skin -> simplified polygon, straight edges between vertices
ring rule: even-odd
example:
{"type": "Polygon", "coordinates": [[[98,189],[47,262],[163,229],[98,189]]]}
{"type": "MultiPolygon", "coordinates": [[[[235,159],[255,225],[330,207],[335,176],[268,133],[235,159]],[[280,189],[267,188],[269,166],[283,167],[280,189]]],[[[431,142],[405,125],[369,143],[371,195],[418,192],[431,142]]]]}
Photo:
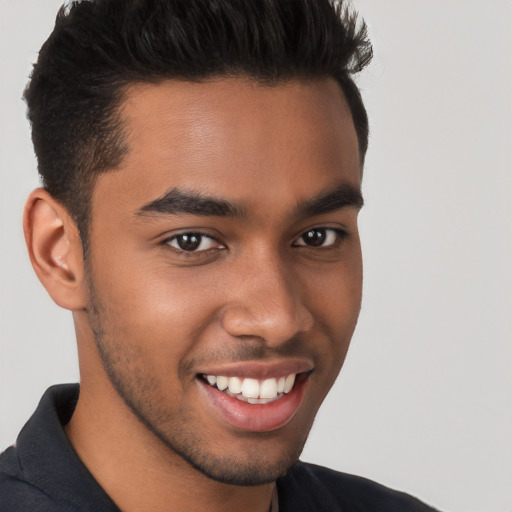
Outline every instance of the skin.
{"type": "Polygon", "coordinates": [[[219,79],[197,84],[169,81],[154,85],[134,85],[128,90],[122,108],[129,149],[120,168],[99,176],[93,191],[90,230],[90,257],[84,264],[78,231],[64,208],[42,189],[34,190],[27,203],[24,222],[28,249],[36,272],[56,303],[73,311],[80,360],[81,392],[76,410],[65,430],[84,464],[122,510],[225,510],[268,511],[275,479],[286,472],[300,454],[317,411],[341,369],[358,316],[361,297],[362,269],[356,204],[337,207],[333,212],[298,214],[296,207],[343,186],[360,191],[360,170],[357,139],[349,110],[338,86],[330,79],[305,82],[293,81],[271,87],[240,79],[219,79]],[[198,375],[210,369],[247,362],[265,365],[288,360],[306,361],[312,368],[304,387],[304,397],[294,416],[281,427],[265,432],[242,430],[227,423],[205,396],[198,375]],[[204,215],[147,211],[143,208],[176,189],[232,203],[242,215],[204,215]],[[180,251],[177,236],[192,232],[206,234],[199,252],[180,251]],[[314,228],[324,228],[329,244],[310,247],[303,235],[314,228]]]}

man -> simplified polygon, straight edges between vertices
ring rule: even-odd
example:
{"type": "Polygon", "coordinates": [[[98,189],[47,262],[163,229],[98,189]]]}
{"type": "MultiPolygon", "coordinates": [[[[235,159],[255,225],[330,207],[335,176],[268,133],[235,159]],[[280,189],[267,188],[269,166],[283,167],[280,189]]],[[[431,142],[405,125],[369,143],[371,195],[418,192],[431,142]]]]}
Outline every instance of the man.
{"type": "Polygon", "coordinates": [[[55,302],[73,313],[80,361],[80,386],[51,387],[13,446],[1,455],[2,510],[239,510],[246,511],[289,510],[432,510],[417,500],[364,479],[297,462],[319,406],[339,373],[359,314],[362,271],[356,216],[362,205],[361,178],[368,139],[368,123],[361,97],[350,75],[368,64],[372,51],[363,26],[357,29],[356,18],[327,0],[203,1],[100,0],[77,2],[60,11],[54,31],[42,49],[25,94],[43,188],[35,190],[28,199],[23,221],[32,267],[55,302]]]}

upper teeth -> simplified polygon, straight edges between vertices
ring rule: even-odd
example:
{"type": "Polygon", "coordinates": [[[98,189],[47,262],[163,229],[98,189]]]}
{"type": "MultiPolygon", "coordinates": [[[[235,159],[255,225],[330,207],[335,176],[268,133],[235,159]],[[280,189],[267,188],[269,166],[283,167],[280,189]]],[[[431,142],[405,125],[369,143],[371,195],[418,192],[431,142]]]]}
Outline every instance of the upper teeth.
{"type": "MultiPolygon", "coordinates": [[[[289,374],[289,376],[277,378],[269,378],[261,381],[253,378],[248,378],[232,377],[209,375],[204,376],[210,385],[215,386],[221,391],[228,390],[231,395],[240,395],[245,398],[251,400],[271,400],[277,398],[280,394],[289,392],[294,385],[296,374],[289,374]]],[[[258,403],[265,403],[263,402],[255,402],[258,403]]]]}

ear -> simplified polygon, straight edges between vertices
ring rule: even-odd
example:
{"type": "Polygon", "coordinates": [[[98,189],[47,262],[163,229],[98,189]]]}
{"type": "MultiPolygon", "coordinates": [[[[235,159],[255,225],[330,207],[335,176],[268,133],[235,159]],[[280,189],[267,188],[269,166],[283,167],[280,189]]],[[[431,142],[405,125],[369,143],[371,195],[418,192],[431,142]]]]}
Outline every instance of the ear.
{"type": "Polygon", "coordinates": [[[32,265],[39,279],[56,304],[64,308],[76,311],[86,307],[86,290],[82,246],[78,230],[74,222],[65,208],[44,189],[36,189],[30,195],[25,206],[23,221],[24,233],[29,255],[32,265]]]}

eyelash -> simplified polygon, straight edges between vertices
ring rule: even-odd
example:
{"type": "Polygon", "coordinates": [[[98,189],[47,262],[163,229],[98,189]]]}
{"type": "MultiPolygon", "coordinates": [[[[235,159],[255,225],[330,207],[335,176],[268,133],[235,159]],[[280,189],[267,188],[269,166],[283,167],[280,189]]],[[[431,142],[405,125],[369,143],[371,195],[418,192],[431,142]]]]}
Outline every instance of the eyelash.
{"type": "MultiPolygon", "coordinates": [[[[178,234],[168,238],[162,241],[162,245],[168,246],[178,254],[185,257],[189,257],[209,254],[212,251],[227,249],[224,245],[215,238],[202,232],[191,231],[178,234]],[[177,247],[171,244],[181,238],[195,238],[198,246],[191,250],[186,250],[179,246],[179,242],[177,242],[177,247]],[[211,247],[201,250],[197,250],[206,239],[219,245],[216,247],[211,247]]],[[[304,232],[293,242],[292,246],[314,249],[320,249],[325,250],[338,248],[344,239],[349,235],[345,230],[329,227],[314,227],[304,232]],[[309,235],[312,242],[315,236],[320,232],[327,232],[323,234],[327,240],[330,236],[334,236],[334,240],[328,245],[309,245],[305,243],[298,243],[299,239],[304,242],[304,237],[309,235]]],[[[190,243],[194,244],[193,239],[190,243]]]]}
{"type": "Polygon", "coordinates": [[[338,228],[326,227],[315,227],[306,231],[299,236],[296,240],[304,240],[304,237],[310,235],[314,237],[314,233],[325,232],[331,232],[327,234],[333,236],[334,236],[334,240],[328,245],[321,245],[317,246],[304,244],[298,244],[294,242],[293,246],[298,247],[303,247],[315,249],[316,248],[325,250],[332,248],[337,248],[348,235],[347,231],[338,228]]]}
{"type": "MultiPolygon", "coordinates": [[[[218,241],[218,240],[211,236],[201,232],[190,231],[178,234],[168,238],[162,241],[162,244],[168,246],[177,253],[186,257],[196,256],[207,254],[212,251],[225,249],[225,246],[218,241]],[[187,250],[179,246],[179,242],[177,242],[177,247],[172,245],[172,243],[180,239],[184,239],[188,238],[197,240],[197,246],[192,250],[187,250]],[[197,251],[206,240],[218,244],[218,247],[211,247],[197,251]]],[[[192,244],[194,244],[194,240],[190,240],[192,244]]]]}

